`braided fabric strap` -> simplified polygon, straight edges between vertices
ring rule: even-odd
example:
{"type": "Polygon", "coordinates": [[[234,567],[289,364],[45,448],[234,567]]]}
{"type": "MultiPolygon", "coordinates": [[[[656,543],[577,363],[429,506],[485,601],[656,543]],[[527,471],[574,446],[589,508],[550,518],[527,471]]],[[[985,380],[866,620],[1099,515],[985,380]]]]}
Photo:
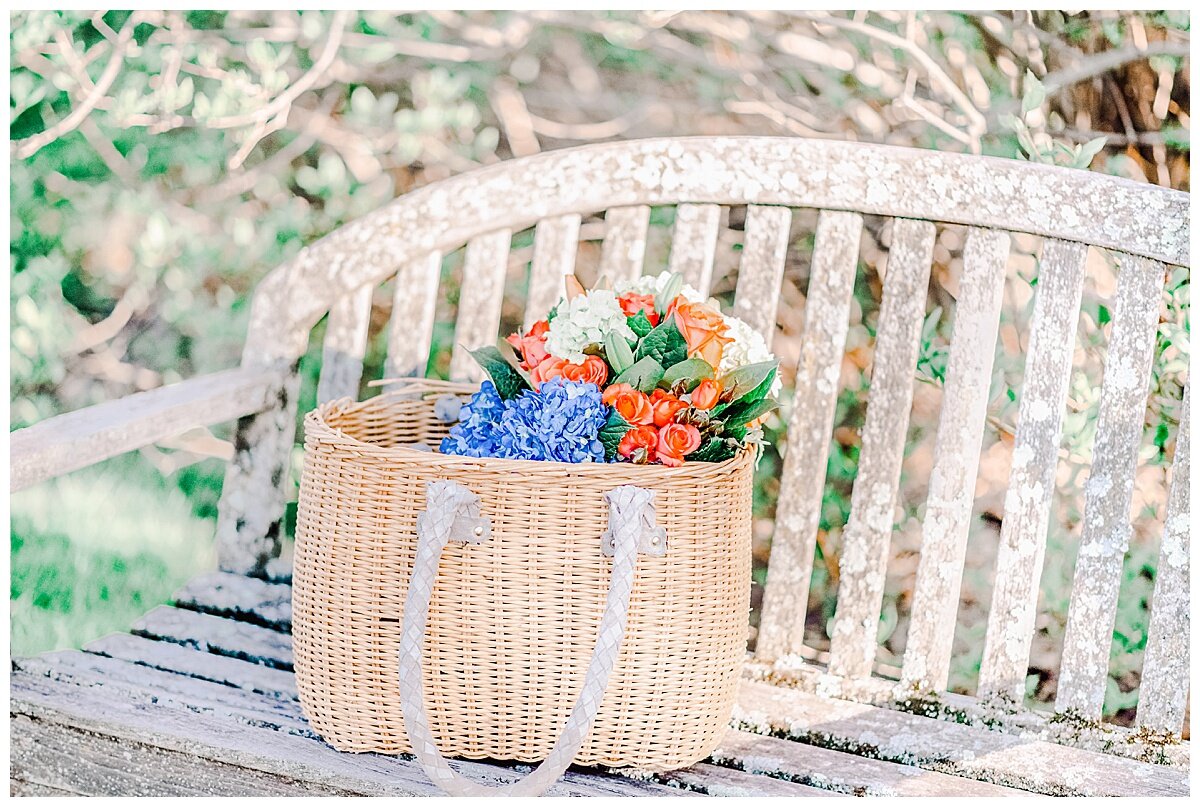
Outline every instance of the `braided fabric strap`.
{"type": "Polygon", "coordinates": [[[605,609],[599,626],[597,643],[585,675],[583,688],[567,720],[547,757],[533,772],[517,782],[496,787],[476,783],[455,773],[436,747],[424,707],[421,656],[430,602],[443,549],[455,531],[456,518],[478,514],[479,498],[470,490],[452,481],[440,480],[427,483],[426,511],[417,520],[417,549],[405,605],[399,656],[399,682],[405,728],[415,756],[433,783],[452,796],[537,796],[548,790],[570,765],[584,743],[597,714],[623,640],[638,551],[654,492],[628,485],[616,487],[605,495],[609,505],[609,532],[613,542],[614,558],[605,609]]]}

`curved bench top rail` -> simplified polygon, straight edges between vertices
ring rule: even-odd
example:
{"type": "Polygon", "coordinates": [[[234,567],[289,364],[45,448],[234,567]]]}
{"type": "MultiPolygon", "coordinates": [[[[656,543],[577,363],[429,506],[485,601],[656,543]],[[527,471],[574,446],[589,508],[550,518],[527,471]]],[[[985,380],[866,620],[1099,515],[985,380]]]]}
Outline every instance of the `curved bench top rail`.
{"type": "Polygon", "coordinates": [[[689,137],[615,142],[549,152],[480,169],[420,188],[324,237],[267,276],[257,294],[244,358],[251,363],[295,358],[303,352],[307,332],[338,297],[364,285],[381,283],[401,264],[430,252],[454,250],[475,236],[498,230],[522,230],[549,216],[592,213],[618,207],[685,203],[785,205],[913,218],[1022,232],[1111,248],[1176,265],[1188,265],[1190,194],[1104,175],[1011,160],[871,144],[772,137],[689,137]]]}

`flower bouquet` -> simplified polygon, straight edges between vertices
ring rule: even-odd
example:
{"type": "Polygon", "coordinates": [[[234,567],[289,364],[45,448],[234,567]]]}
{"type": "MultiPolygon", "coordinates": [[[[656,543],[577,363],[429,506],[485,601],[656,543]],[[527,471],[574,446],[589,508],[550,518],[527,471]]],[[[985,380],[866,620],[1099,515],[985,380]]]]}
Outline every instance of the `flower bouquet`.
{"type": "Polygon", "coordinates": [[[442,454],[567,462],[624,462],[678,466],[686,462],[720,462],[735,456],[742,448],[762,442],[761,422],[777,405],[777,363],[760,334],[741,320],[721,313],[715,300],[706,301],[677,274],[664,273],[608,288],[585,290],[572,275],[567,277],[567,296],[525,334],[512,334],[496,346],[471,351],[489,378],[461,409],[458,420],[440,446],[442,454]]]}

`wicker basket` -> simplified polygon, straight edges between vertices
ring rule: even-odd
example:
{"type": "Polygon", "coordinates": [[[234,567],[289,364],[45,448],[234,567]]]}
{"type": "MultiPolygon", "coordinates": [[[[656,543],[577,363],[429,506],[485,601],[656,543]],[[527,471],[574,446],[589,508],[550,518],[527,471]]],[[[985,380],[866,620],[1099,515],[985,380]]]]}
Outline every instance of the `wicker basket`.
{"type": "Polygon", "coordinates": [[[420,450],[404,444],[437,445],[449,427],[433,414],[436,395],[471,392],[471,387],[424,381],[418,387],[356,403],[345,399],[321,406],[306,416],[306,455],[300,494],[294,573],[294,656],[301,701],[311,724],[336,748],[348,751],[409,752],[397,662],[407,592],[414,573],[419,515],[427,508],[427,482],[449,479],[478,496],[478,521],[491,527],[486,543],[452,544],[433,559],[435,579],[424,638],[414,650],[424,669],[415,671],[433,740],[446,756],[534,761],[548,757],[579,696],[597,641],[597,629],[613,598],[618,565],[600,552],[601,535],[613,531],[605,494],[623,485],[655,492],[653,519],[666,533],[665,554],[637,554],[619,653],[586,741],[573,756],[575,764],[666,770],[706,758],[727,730],[746,641],[749,607],[753,455],[749,451],[723,463],[693,463],[678,467],[562,463],[464,458],[420,450]]]}

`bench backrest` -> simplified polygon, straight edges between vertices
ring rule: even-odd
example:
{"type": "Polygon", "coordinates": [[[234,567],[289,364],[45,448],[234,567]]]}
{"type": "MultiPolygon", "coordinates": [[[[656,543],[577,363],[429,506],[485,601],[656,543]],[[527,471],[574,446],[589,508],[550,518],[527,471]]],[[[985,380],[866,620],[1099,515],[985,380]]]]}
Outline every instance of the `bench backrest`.
{"type": "MultiPolygon", "coordinates": [[[[1106,249],[1119,268],[1115,307],[1058,691],[1058,710],[1095,721],[1101,713],[1166,266],[1188,265],[1188,195],[1086,172],[1009,161],[889,147],[790,138],[671,138],[603,144],[507,162],[420,189],[314,243],[268,277],[255,295],[243,365],[294,374],[314,326],[328,313],[319,398],[358,395],[374,290],[386,281],[395,284],[385,375],[423,374],[429,356],[444,255],[465,245],[450,372],[452,378],[478,378],[465,348],[496,342],[512,233],[535,227],[525,320],[551,307],[574,268],[584,219],[604,212],[600,270],[617,279],[642,273],[652,206],[676,205],[668,264],[704,293],[710,289],[724,207],[747,205],[733,312],[772,338],[795,208],[817,209],[815,241],[756,656],[765,663],[802,657],[813,560],[864,214],[893,219],[857,475],[842,543],[841,574],[826,670],[835,680],[864,681],[873,678],[880,614],[937,223],[965,224],[967,232],[901,681],[918,691],[946,689],[1011,233],[1041,236],[1040,266],[979,686],[980,697],[1018,707],[1024,694],[1088,249],[1106,249]]],[[[1184,715],[1188,668],[1188,460],[1185,398],[1154,597],[1138,719],[1146,728],[1178,734],[1184,715]]],[[[272,410],[243,420],[221,510],[222,565],[231,570],[256,570],[277,544],[296,398],[294,380],[272,410]]]]}

